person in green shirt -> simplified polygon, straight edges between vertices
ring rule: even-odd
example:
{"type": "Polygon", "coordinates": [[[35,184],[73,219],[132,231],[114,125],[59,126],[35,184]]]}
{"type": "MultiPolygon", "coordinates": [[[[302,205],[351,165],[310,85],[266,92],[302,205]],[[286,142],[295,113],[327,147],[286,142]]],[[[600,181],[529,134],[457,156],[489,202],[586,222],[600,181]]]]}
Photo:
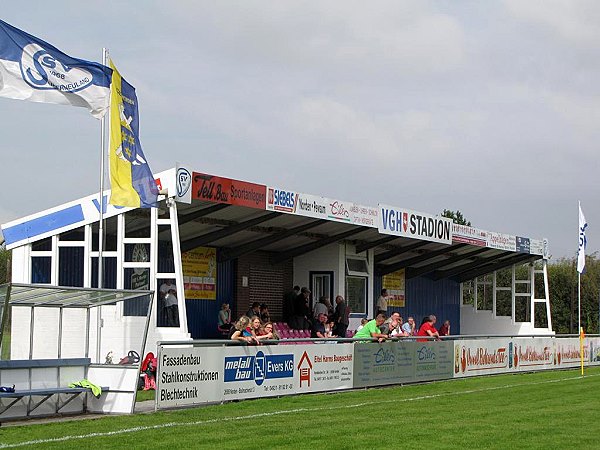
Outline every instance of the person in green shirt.
{"type": "Polygon", "coordinates": [[[387,335],[382,333],[379,327],[385,322],[386,318],[385,314],[381,313],[376,316],[376,318],[370,321],[361,329],[354,335],[354,338],[377,338],[380,343],[387,339],[387,335]]]}

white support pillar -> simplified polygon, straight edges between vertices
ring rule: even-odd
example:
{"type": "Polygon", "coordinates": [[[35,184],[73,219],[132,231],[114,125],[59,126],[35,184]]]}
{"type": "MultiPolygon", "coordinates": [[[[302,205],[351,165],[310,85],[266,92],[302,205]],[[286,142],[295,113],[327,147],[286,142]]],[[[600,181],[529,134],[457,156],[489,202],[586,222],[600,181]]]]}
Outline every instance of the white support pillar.
{"type": "Polygon", "coordinates": [[[180,240],[178,222],[176,201],[172,198],[167,198],[166,202],[169,208],[169,213],[171,228],[171,235],[173,252],[175,276],[176,280],[178,304],[180,331],[186,334],[188,333],[186,307],[184,286],[182,269],[180,240]]]}

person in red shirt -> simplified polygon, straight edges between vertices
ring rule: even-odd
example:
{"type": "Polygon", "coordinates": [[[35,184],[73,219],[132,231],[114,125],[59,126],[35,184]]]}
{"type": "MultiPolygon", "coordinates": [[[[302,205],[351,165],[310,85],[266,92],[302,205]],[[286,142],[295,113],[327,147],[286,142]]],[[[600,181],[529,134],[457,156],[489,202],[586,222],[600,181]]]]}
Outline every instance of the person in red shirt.
{"type": "MultiPolygon", "coordinates": [[[[436,328],[435,329],[436,316],[430,315],[424,319],[422,324],[418,331],[417,336],[421,336],[434,337],[439,341],[439,334],[436,328]]],[[[417,339],[417,342],[426,342],[430,339],[417,339]]]]}
{"type": "Polygon", "coordinates": [[[450,321],[448,320],[446,320],[441,327],[438,332],[439,334],[439,336],[446,336],[450,335],[450,321]]]}

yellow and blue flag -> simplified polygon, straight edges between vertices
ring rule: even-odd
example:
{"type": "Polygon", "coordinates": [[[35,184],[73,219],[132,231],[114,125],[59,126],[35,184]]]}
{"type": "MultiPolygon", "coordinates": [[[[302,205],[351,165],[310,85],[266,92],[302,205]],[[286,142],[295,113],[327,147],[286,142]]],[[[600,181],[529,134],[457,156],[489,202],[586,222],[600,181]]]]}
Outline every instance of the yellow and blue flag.
{"type": "Polygon", "coordinates": [[[152,172],[143,153],[139,138],[139,124],[138,103],[134,87],[124,80],[111,61],[112,76],[110,110],[110,148],[109,154],[111,190],[110,204],[117,206],[134,207],[157,207],[158,189],[152,172]]]}
{"type": "Polygon", "coordinates": [[[109,105],[111,74],[111,69],[101,64],[71,57],[50,44],[0,20],[0,97],[25,100],[36,102],[59,104],[86,107],[94,117],[101,118],[105,113],[109,105]]]}

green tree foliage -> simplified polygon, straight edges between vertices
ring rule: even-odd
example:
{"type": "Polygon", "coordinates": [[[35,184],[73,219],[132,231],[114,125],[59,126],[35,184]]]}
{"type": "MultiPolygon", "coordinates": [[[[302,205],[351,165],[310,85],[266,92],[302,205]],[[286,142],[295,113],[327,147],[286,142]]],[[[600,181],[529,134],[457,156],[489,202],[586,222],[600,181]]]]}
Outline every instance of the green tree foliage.
{"type": "Polygon", "coordinates": [[[441,214],[441,216],[446,217],[452,219],[454,223],[461,225],[471,226],[471,222],[469,221],[465,218],[460,210],[454,211],[446,209],[445,208],[441,214]]]}
{"type": "MultiPolygon", "coordinates": [[[[550,291],[551,312],[554,330],[558,333],[577,333],[578,312],[577,307],[578,302],[577,295],[578,274],[576,270],[576,258],[563,258],[548,266],[549,287],[550,291]]],[[[599,305],[600,263],[599,256],[595,253],[586,256],[586,272],[581,275],[581,321],[586,333],[599,333],[598,323],[599,305]]]]}
{"type": "Polygon", "coordinates": [[[5,246],[0,246],[0,284],[6,283],[10,281],[10,264],[11,252],[4,247],[5,246]]]}

